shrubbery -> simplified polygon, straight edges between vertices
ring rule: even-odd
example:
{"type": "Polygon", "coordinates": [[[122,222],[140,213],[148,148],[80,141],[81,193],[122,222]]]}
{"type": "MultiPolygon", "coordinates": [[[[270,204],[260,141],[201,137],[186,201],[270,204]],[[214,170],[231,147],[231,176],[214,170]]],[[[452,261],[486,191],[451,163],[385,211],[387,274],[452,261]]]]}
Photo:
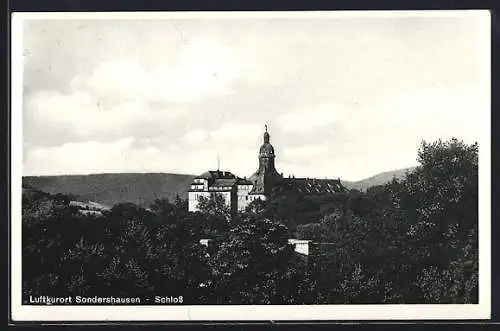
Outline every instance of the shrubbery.
{"type": "Polygon", "coordinates": [[[419,151],[419,166],[402,180],[371,188],[366,192],[353,191],[341,196],[302,196],[294,192],[278,189],[267,202],[256,201],[230,222],[227,208],[217,199],[202,201],[200,213],[187,213],[187,202],[178,198],[173,201],[159,199],[147,210],[132,204],[119,204],[100,215],[84,215],[66,202],[72,198],[61,195],[53,196],[31,190],[23,193],[23,297],[25,301],[32,295],[140,296],[146,298],[183,295],[185,304],[386,303],[472,303],[478,301],[478,213],[477,206],[478,146],[453,140],[445,142],[423,143],[419,151]],[[315,246],[316,255],[306,260],[300,258],[286,242],[291,236],[329,244],[315,246]],[[217,248],[212,250],[198,243],[200,238],[211,238],[217,248]]]}

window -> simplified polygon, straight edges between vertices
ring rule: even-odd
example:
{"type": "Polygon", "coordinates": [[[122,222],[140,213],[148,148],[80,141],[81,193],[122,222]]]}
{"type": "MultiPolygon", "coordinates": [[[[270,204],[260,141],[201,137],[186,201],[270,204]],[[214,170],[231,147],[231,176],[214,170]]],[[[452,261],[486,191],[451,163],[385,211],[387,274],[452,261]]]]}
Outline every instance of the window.
{"type": "Polygon", "coordinates": [[[248,196],[244,197],[247,199],[245,200],[248,200],[248,196]]]}

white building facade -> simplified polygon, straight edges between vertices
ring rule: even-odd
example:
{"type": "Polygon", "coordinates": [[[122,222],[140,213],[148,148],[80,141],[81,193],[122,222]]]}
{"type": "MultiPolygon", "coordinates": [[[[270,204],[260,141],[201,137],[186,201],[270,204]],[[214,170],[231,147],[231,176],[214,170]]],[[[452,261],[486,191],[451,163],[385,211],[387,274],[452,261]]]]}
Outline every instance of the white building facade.
{"type": "Polygon", "coordinates": [[[265,200],[264,194],[252,194],[253,186],[252,182],[244,178],[240,178],[227,171],[214,170],[216,171],[208,171],[193,179],[188,192],[188,210],[194,212],[199,210],[198,205],[200,197],[210,198],[212,196],[218,195],[222,196],[227,206],[234,212],[239,212],[244,211],[247,206],[253,201],[259,199],[265,200]]]}

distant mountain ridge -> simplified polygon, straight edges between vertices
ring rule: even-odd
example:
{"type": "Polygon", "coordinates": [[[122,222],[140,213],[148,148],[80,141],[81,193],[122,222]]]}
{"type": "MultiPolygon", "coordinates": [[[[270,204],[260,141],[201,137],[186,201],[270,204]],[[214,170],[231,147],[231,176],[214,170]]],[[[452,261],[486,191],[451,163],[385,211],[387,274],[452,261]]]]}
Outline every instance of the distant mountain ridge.
{"type": "Polygon", "coordinates": [[[23,186],[34,188],[52,194],[62,193],[65,194],[74,194],[82,201],[93,201],[108,206],[112,206],[118,203],[131,202],[141,206],[148,207],[157,198],[165,197],[172,200],[178,195],[182,198],[187,198],[187,191],[190,183],[195,176],[191,175],[163,173],[117,173],[111,174],[69,175],[47,176],[29,176],[23,177],[23,186]]]}
{"type": "MultiPolygon", "coordinates": [[[[46,176],[29,176],[23,177],[23,187],[28,187],[52,194],[62,193],[76,195],[80,201],[91,201],[111,207],[117,203],[131,202],[135,204],[147,207],[153,203],[155,199],[165,197],[173,201],[177,195],[186,200],[189,186],[195,175],[164,173],[115,173],[112,174],[68,175],[46,176]]],[[[400,178],[404,177],[405,173],[414,168],[407,168],[392,171],[384,172],[362,180],[353,182],[347,181],[341,182],[348,189],[366,190],[370,186],[380,185],[390,181],[393,177],[400,178]]]]}
{"type": "Polygon", "coordinates": [[[407,172],[410,172],[416,168],[414,167],[406,168],[395,170],[383,172],[367,178],[363,179],[359,181],[341,181],[344,186],[349,189],[356,189],[361,191],[365,191],[368,188],[373,186],[382,185],[391,181],[393,178],[400,179],[404,178],[407,172]]]}

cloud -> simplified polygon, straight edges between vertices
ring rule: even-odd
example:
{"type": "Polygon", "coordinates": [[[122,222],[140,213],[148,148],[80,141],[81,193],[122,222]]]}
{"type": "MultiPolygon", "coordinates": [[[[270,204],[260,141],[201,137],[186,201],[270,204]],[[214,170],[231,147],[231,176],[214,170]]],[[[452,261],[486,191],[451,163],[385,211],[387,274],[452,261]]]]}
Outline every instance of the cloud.
{"type": "Polygon", "coordinates": [[[281,115],[277,120],[277,122],[279,129],[285,132],[291,132],[301,134],[307,134],[315,131],[316,129],[329,126],[335,123],[346,119],[347,114],[346,110],[341,108],[333,103],[316,105],[312,104],[308,109],[296,109],[295,111],[281,115]]]}
{"type": "MultiPolygon", "coordinates": [[[[67,141],[76,140],[83,140],[91,138],[95,135],[116,137],[133,134],[137,130],[155,121],[159,125],[174,119],[187,115],[187,112],[179,107],[155,108],[149,103],[136,100],[123,101],[114,105],[103,104],[90,93],[85,91],[76,91],[70,94],[66,94],[56,91],[41,90],[27,96],[24,104],[27,131],[29,139],[31,133],[42,135],[44,130],[65,130],[69,128],[74,138],[66,137],[67,141]]],[[[36,144],[36,140],[29,143],[36,144]]]]}
{"type": "Polygon", "coordinates": [[[220,46],[214,43],[193,41],[181,48],[177,58],[166,63],[159,62],[156,66],[147,68],[136,59],[114,59],[102,62],[89,73],[84,72],[75,76],[70,83],[73,90],[85,90],[92,94],[94,98],[106,101],[112,101],[157,102],[161,101],[178,102],[189,102],[215,95],[224,95],[229,93],[231,82],[238,77],[237,64],[232,58],[229,48],[220,46]]]}
{"type": "Polygon", "coordinates": [[[66,143],[61,146],[44,148],[38,148],[28,151],[24,165],[24,174],[68,174],[109,172],[118,171],[129,166],[133,163],[137,156],[130,153],[130,147],[134,139],[132,138],[125,138],[109,143],[102,143],[95,141],[91,141],[80,143],[66,143]]]}
{"type": "Polygon", "coordinates": [[[445,19],[428,17],[420,19],[366,18],[361,19],[241,20],[33,20],[25,25],[24,46],[25,54],[23,110],[26,171],[37,174],[37,167],[45,174],[58,171],[71,173],[111,171],[161,171],[199,173],[216,166],[216,155],[221,155],[221,166],[240,175],[248,175],[256,170],[258,149],[262,141],[263,123],[270,122],[271,141],[276,149],[278,171],[304,176],[338,176],[348,179],[362,178],[378,172],[413,165],[420,140],[454,136],[470,141],[477,140],[484,124],[479,119],[489,115],[489,71],[482,69],[477,37],[482,30],[476,19],[445,19]],[[91,155],[102,160],[83,160],[81,155],[91,155]]]}
{"type": "MultiPolygon", "coordinates": [[[[242,177],[248,177],[255,172],[258,168],[258,148],[250,148],[252,147],[245,148],[239,147],[241,148],[226,148],[222,150],[218,151],[220,158],[220,162],[221,170],[231,171],[236,175],[242,177]]],[[[209,157],[207,164],[211,169],[216,167],[210,167],[210,159],[209,157]]],[[[215,162],[215,157],[210,158],[215,162]]]]}
{"type": "MultiPolygon", "coordinates": [[[[486,92],[448,88],[431,88],[418,91],[410,91],[378,96],[369,102],[360,104],[358,110],[350,112],[350,118],[336,121],[334,131],[325,126],[329,135],[317,130],[297,135],[293,131],[272,140],[277,153],[276,168],[282,173],[306,177],[340,177],[347,180],[358,180],[380,172],[415,165],[420,140],[448,139],[455,135],[469,143],[478,140],[484,118],[488,116],[486,92]]],[[[155,137],[145,139],[129,138],[101,141],[69,143],[48,148],[32,147],[26,153],[25,172],[38,174],[145,171],[177,172],[197,174],[217,167],[217,154],[221,159],[221,168],[242,176],[248,176],[256,170],[258,165],[258,149],[262,141],[263,128],[257,123],[226,122],[211,130],[200,127],[185,131],[178,139],[155,137]]],[[[133,127],[155,112],[138,108],[137,104],[129,103],[122,108],[113,108],[106,111],[92,105],[92,99],[85,93],[68,96],[51,92],[43,92],[40,96],[44,102],[36,102],[33,110],[39,111],[39,120],[46,116],[45,121],[56,128],[69,126],[85,137],[90,137],[98,131],[120,132],[117,137],[123,136],[128,124],[133,127]]]]}
{"type": "Polygon", "coordinates": [[[111,60],[100,63],[96,68],[89,73],[82,73],[75,76],[70,83],[71,88],[76,91],[83,90],[92,95],[96,99],[108,100],[113,98],[120,102],[127,101],[135,101],[143,99],[147,100],[150,98],[149,94],[152,83],[151,78],[147,72],[136,61],[119,59],[117,60],[111,60]]]}
{"type": "Polygon", "coordinates": [[[294,159],[299,161],[302,160],[309,163],[311,157],[321,156],[328,152],[327,144],[322,144],[320,145],[309,145],[297,147],[290,148],[286,147],[283,149],[284,153],[284,158],[290,159],[294,159]]]}
{"type": "Polygon", "coordinates": [[[108,142],[89,141],[85,142],[67,143],[60,146],[37,148],[28,151],[24,163],[23,175],[76,174],[105,173],[114,172],[168,172],[172,171],[182,173],[198,173],[198,164],[191,162],[204,155],[201,151],[197,156],[193,153],[190,159],[186,157],[181,148],[175,145],[134,147],[134,138],[130,137],[108,142]],[[148,168],[144,168],[144,160],[148,161],[148,168]]]}
{"type": "MultiPolygon", "coordinates": [[[[298,132],[290,130],[286,139],[282,139],[285,144],[282,155],[278,154],[276,163],[278,170],[299,176],[314,176],[324,177],[338,176],[347,180],[358,180],[380,172],[416,165],[417,152],[422,140],[431,141],[456,137],[468,143],[480,141],[481,130],[487,129],[483,126],[489,122],[489,94],[487,88],[462,88],[450,86],[448,87],[430,87],[417,90],[413,89],[394,90],[361,102],[348,113],[348,117],[336,119],[331,125],[324,127],[316,126],[316,130],[298,132]],[[299,142],[295,137],[302,137],[299,142]]],[[[302,120],[306,120],[306,111],[302,120]]]]}
{"type": "Polygon", "coordinates": [[[95,173],[132,172],[168,172],[194,174],[198,174],[208,170],[214,170],[217,166],[217,153],[221,159],[221,169],[230,171],[242,177],[248,176],[255,171],[258,164],[257,153],[254,149],[226,149],[221,151],[214,148],[206,148],[192,149],[189,153],[185,153],[185,149],[175,144],[167,144],[163,146],[157,146],[149,145],[140,147],[134,146],[135,138],[130,137],[114,141],[106,142],[91,141],[71,143],[67,143],[60,146],[48,147],[39,147],[28,150],[24,160],[23,175],[89,174],[95,173]],[[147,160],[148,166],[144,167],[144,160],[147,160]]]}
{"type": "Polygon", "coordinates": [[[202,129],[196,129],[186,133],[183,137],[183,141],[189,145],[189,152],[178,157],[187,160],[186,163],[197,164],[197,172],[208,170],[214,170],[217,166],[217,157],[219,157],[221,169],[232,172],[242,177],[249,176],[255,171],[258,164],[258,150],[262,141],[262,137],[263,129],[260,125],[251,123],[239,124],[232,122],[227,122],[210,131],[202,129]]]}
{"type": "Polygon", "coordinates": [[[184,140],[190,144],[196,145],[204,142],[208,135],[207,131],[202,129],[196,129],[198,130],[191,131],[187,133],[183,136],[183,140],[184,140]]]}
{"type": "Polygon", "coordinates": [[[338,128],[341,135],[351,136],[350,140],[358,140],[358,143],[371,149],[382,149],[385,144],[390,144],[404,149],[419,143],[423,139],[427,140],[448,139],[454,136],[458,136],[468,142],[473,142],[478,139],[482,125],[486,122],[480,119],[489,114],[489,92],[481,88],[445,87],[437,86],[419,89],[410,89],[393,90],[382,94],[360,105],[357,111],[351,112],[349,119],[345,121],[338,128]]]}
{"type": "Polygon", "coordinates": [[[209,135],[210,139],[218,146],[223,146],[229,143],[236,148],[243,146],[250,146],[255,144],[255,140],[263,134],[263,129],[261,125],[249,123],[241,124],[236,123],[232,122],[228,122],[223,124],[218,128],[210,132],[209,135]]]}
{"type": "Polygon", "coordinates": [[[64,138],[61,142],[82,141],[93,139],[116,139],[126,136],[133,136],[137,137],[160,134],[167,131],[179,132],[179,126],[174,121],[188,116],[195,111],[200,118],[204,110],[203,100],[207,98],[224,98],[230,91],[231,82],[238,77],[237,64],[231,57],[230,49],[209,41],[191,39],[188,44],[182,46],[175,57],[170,57],[166,61],[150,65],[132,57],[119,57],[98,62],[92,69],[77,72],[68,84],[70,88],[65,91],[39,88],[26,93],[24,97],[24,112],[26,137],[28,146],[54,142],[43,138],[55,130],[64,138]]]}

